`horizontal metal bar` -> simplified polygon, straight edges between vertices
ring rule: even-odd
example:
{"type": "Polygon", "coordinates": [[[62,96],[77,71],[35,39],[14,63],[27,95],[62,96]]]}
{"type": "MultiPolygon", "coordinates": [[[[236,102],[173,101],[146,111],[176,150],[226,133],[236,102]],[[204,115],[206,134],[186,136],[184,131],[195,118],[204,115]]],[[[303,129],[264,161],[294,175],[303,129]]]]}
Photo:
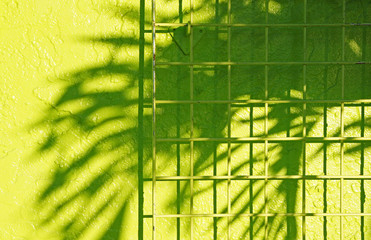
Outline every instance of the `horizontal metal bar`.
{"type": "Polygon", "coordinates": [[[239,65],[263,66],[270,65],[348,65],[367,64],[371,64],[371,62],[359,62],[361,61],[355,62],[303,62],[297,61],[299,62],[158,62],[157,61],[156,66],[196,66],[194,65],[201,66],[226,66],[230,65],[234,66],[239,65]]]}
{"type": "MultiPolygon", "coordinates": [[[[241,214],[237,213],[232,213],[228,214],[227,213],[223,214],[168,214],[156,215],[156,218],[181,218],[202,217],[212,217],[216,218],[227,217],[281,217],[279,216],[286,217],[294,217],[307,216],[322,217],[329,216],[327,217],[346,216],[353,216],[357,217],[366,216],[371,216],[371,213],[245,213],[241,214]]],[[[144,218],[152,218],[152,215],[144,215],[144,218]]]]}
{"type": "MultiPolygon", "coordinates": [[[[156,176],[156,181],[187,181],[192,179],[195,180],[253,180],[263,180],[267,179],[272,180],[304,180],[302,179],[309,180],[342,180],[340,179],[349,180],[371,180],[371,176],[353,175],[295,175],[278,175],[274,176],[252,175],[239,175],[237,176],[156,176]]],[[[144,181],[152,181],[152,178],[144,178],[144,181]]]]}
{"type": "Polygon", "coordinates": [[[271,104],[287,104],[314,103],[339,103],[337,104],[345,103],[352,104],[352,103],[356,104],[365,103],[371,103],[371,99],[348,99],[350,100],[342,99],[325,100],[315,99],[312,100],[308,99],[299,99],[277,100],[273,100],[253,99],[249,99],[245,100],[192,100],[156,100],[156,104],[212,104],[262,104],[266,103],[271,104]]]}
{"type": "MultiPolygon", "coordinates": [[[[333,103],[332,100],[328,100],[331,102],[327,102],[327,100],[321,101],[322,102],[315,100],[316,101],[305,102],[307,101],[302,101],[286,102],[284,99],[282,103],[281,100],[272,100],[269,104],[273,105],[276,104],[296,104],[301,103],[305,104],[306,103],[323,103],[332,104],[328,107],[340,105],[342,103],[336,100],[333,103]]],[[[211,100],[209,102],[208,100],[204,101],[184,102],[181,99],[180,102],[172,102],[172,100],[163,100],[166,102],[162,102],[160,99],[160,103],[156,102],[157,106],[160,106],[166,104],[195,104],[199,103],[200,104],[221,104],[225,102],[215,102],[211,100]]],[[[231,107],[253,107],[262,106],[263,108],[264,104],[260,105],[260,103],[246,102],[247,101],[243,102],[231,103],[231,107]]],[[[364,102],[353,102],[345,103],[344,106],[348,108],[353,107],[364,107],[371,106],[371,102],[366,101],[364,102]]],[[[143,106],[143,108],[152,108],[152,103],[147,104],[146,102],[143,106]]]]}
{"type": "Polygon", "coordinates": [[[193,141],[200,142],[262,142],[266,141],[273,142],[280,142],[301,141],[305,141],[309,143],[314,142],[336,142],[340,141],[349,142],[367,142],[371,141],[371,138],[367,137],[246,137],[242,138],[157,138],[156,141],[159,142],[189,142],[193,141]]]}
{"type": "MultiPolygon", "coordinates": [[[[242,23],[192,23],[191,26],[198,27],[342,27],[363,26],[371,26],[371,23],[322,23],[324,24],[318,23],[312,23],[314,24],[306,23],[295,23],[281,24],[253,23],[246,24],[242,23]]],[[[188,23],[156,23],[156,26],[163,27],[177,27],[188,26],[188,23]]]]}
{"type": "MultiPolygon", "coordinates": [[[[156,33],[169,33],[169,30],[165,29],[167,30],[156,30],[156,33]]],[[[148,29],[143,31],[145,32],[143,33],[151,33],[152,35],[153,31],[154,30],[150,30],[148,29]]]]}

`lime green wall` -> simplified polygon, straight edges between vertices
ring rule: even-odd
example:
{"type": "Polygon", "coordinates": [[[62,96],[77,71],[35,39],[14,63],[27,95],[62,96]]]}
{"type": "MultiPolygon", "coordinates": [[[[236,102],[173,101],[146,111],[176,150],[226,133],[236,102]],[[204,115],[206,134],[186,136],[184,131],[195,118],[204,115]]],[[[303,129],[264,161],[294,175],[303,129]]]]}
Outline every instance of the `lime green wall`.
{"type": "Polygon", "coordinates": [[[0,239],[61,239],[79,234],[85,239],[96,239],[100,236],[133,236],[137,235],[137,176],[136,172],[137,154],[137,119],[138,77],[139,1],[66,1],[30,0],[9,1],[0,1],[0,71],[1,75],[0,112],[0,239]],[[82,161],[72,170],[68,168],[78,159],[82,161]],[[68,228],[62,228],[70,222],[74,223],[68,228]],[[111,231],[106,231],[112,224],[111,231]]]}
{"type": "MultiPolygon", "coordinates": [[[[149,32],[140,34],[144,28],[150,29],[150,0],[141,8],[139,0],[53,0],[2,0],[0,7],[0,239],[137,239],[137,234],[143,230],[145,239],[151,239],[151,218],[138,225],[138,213],[151,214],[151,182],[143,184],[143,206],[139,205],[138,192],[142,182],[137,177],[151,177],[151,111],[149,103],[151,98],[151,36],[149,32]]],[[[341,99],[340,74],[341,66],[322,67],[307,66],[307,97],[313,99],[341,99]]],[[[341,61],[341,27],[329,32],[325,28],[317,30],[307,28],[307,55],[309,61],[341,61]]],[[[269,90],[271,99],[303,99],[303,67],[277,67],[269,69],[269,90]]],[[[194,98],[200,100],[227,99],[227,66],[195,69],[194,98]]],[[[186,144],[163,143],[157,145],[158,165],[157,174],[165,176],[190,174],[190,147],[186,144]]],[[[228,144],[195,143],[195,175],[226,175],[228,144]]],[[[264,98],[264,66],[232,68],[232,99],[264,98]]],[[[227,36],[220,28],[195,28],[195,61],[225,61],[227,36]]],[[[157,214],[165,214],[189,213],[190,195],[188,183],[162,182],[157,184],[157,214]],[[176,198],[177,186],[183,194],[176,198]]],[[[264,29],[232,30],[232,57],[237,61],[264,61],[264,29]]],[[[227,137],[226,106],[195,105],[195,122],[194,131],[196,137],[227,137]]],[[[189,67],[164,67],[157,70],[159,99],[189,99],[189,67]]],[[[270,143],[269,148],[269,174],[302,174],[302,150],[300,145],[270,143]]],[[[301,182],[270,181],[267,188],[271,200],[267,209],[273,212],[302,211],[301,182]],[[287,206],[287,201],[295,201],[287,206]]],[[[286,28],[285,32],[272,30],[269,58],[273,61],[301,61],[303,56],[302,32],[286,28]]],[[[225,213],[227,183],[222,181],[214,186],[212,181],[195,182],[194,213],[225,213]]],[[[190,108],[182,106],[158,106],[158,137],[189,137],[190,108]]],[[[261,136],[264,132],[264,106],[232,107],[231,137],[261,136]]],[[[291,106],[289,116],[285,114],[287,107],[281,105],[270,108],[269,136],[273,137],[302,136],[302,106],[291,106]]],[[[263,175],[264,145],[232,144],[232,174],[245,174],[263,175]]],[[[171,37],[167,29],[157,35],[158,61],[189,61],[189,42],[185,35],[185,29],[177,28],[171,37]]],[[[328,192],[326,207],[330,213],[339,211],[339,181],[329,181],[326,189],[321,181],[306,182],[307,212],[322,212],[324,208],[323,193],[328,192]]],[[[250,188],[246,181],[234,181],[231,186],[232,212],[249,212],[251,205],[257,211],[263,211],[262,180],[250,188]]],[[[327,173],[339,174],[339,143],[327,145],[327,157],[323,156],[323,144],[307,144],[306,174],[323,175],[323,159],[327,158],[327,173]]],[[[346,99],[371,98],[370,71],[369,65],[358,65],[345,68],[346,99]]],[[[369,26],[345,31],[345,61],[370,61],[371,49],[367,44],[371,38],[369,26]]],[[[345,107],[345,136],[371,137],[371,107],[345,107]]],[[[371,208],[371,185],[367,180],[362,189],[359,179],[344,183],[344,212],[360,212],[360,197],[364,200],[365,212],[371,208]]],[[[371,174],[371,153],[369,145],[364,145],[362,154],[358,144],[345,144],[344,174],[359,174],[362,160],[364,174],[371,174]]],[[[302,21],[301,1],[278,1],[269,1],[268,12],[271,23],[293,23],[302,21]]],[[[342,22],[342,4],[325,1],[308,1],[308,22],[342,22]]],[[[263,23],[265,19],[265,1],[233,1],[233,21],[247,23],[263,23]]],[[[195,22],[226,23],[226,0],[215,1],[205,0],[195,3],[195,22]]],[[[189,21],[189,0],[183,1],[183,15],[179,16],[179,0],[158,0],[158,22],[189,21]]],[[[195,218],[194,239],[212,239],[214,229],[218,228],[218,239],[226,239],[226,218],[216,223],[210,218],[195,218]]],[[[269,225],[272,239],[284,239],[289,225],[298,227],[295,233],[288,233],[289,238],[301,234],[301,218],[291,219],[276,218],[269,225]]],[[[307,105],[308,136],[322,136],[325,124],[323,120],[323,105],[307,105]]],[[[349,22],[371,22],[371,5],[366,1],[348,3],[346,16],[349,22]]],[[[175,239],[177,220],[158,219],[157,232],[159,239],[175,239]]],[[[339,136],[340,106],[332,106],[327,109],[328,136],[339,136]]],[[[318,217],[307,218],[307,239],[323,239],[323,219],[318,217]]],[[[360,217],[348,217],[344,219],[346,239],[360,239],[360,217]]],[[[231,227],[232,239],[241,239],[243,233],[250,225],[249,218],[235,218],[231,227]]],[[[328,239],[339,238],[339,217],[329,217],[328,222],[328,239]]],[[[181,219],[180,224],[183,238],[189,237],[189,219],[181,219]]],[[[262,239],[263,229],[255,233],[257,239],[262,239]]],[[[255,223],[255,229],[263,223],[261,218],[255,223]]],[[[365,218],[364,224],[368,225],[371,219],[365,218]]]]}

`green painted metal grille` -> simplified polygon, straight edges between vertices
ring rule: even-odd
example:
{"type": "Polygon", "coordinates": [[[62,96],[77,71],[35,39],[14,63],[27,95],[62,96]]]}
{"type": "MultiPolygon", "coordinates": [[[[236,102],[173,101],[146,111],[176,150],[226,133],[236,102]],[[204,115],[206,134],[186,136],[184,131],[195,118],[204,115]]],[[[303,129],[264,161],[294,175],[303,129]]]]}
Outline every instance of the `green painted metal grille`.
{"type": "MultiPolygon", "coordinates": [[[[179,22],[158,22],[156,18],[161,10],[156,7],[156,1],[152,0],[153,80],[153,126],[152,145],[153,149],[152,176],[144,179],[152,184],[152,213],[143,216],[152,220],[152,239],[173,239],[163,231],[162,235],[158,225],[164,219],[170,219],[176,230],[176,239],[195,239],[196,219],[203,218],[210,218],[213,226],[210,231],[213,239],[276,239],[270,233],[275,219],[285,218],[287,232],[284,238],[307,239],[307,228],[314,228],[307,218],[316,217],[323,219],[322,229],[318,229],[324,238],[331,227],[328,223],[329,218],[339,218],[338,230],[340,239],[346,239],[344,232],[346,217],[357,217],[359,222],[360,238],[365,239],[366,219],[371,213],[365,211],[365,182],[371,179],[363,170],[367,160],[371,138],[367,133],[371,100],[367,92],[361,97],[346,97],[346,66],[361,66],[363,79],[367,78],[370,64],[367,60],[365,46],[362,60],[350,61],[346,59],[346,33],[347,29],[361,28],[367,32],[370,24],[365,22],[351,23],[347,22],[347,2],[343,0],[341,12],[342,22],[330,23],[308,23],[307,14],[310,3],[306,0],[302,2],[302,21],[298,23],[269,23],[269,0],[265,1],[264,22],[254,23],[233,23],[232,0],[225,1],[226,17],[224,22],[204,23],[194,21],[194,16],[197,11],[194,7],[194,0],[189,0],[189,21],[183,24],[183,16],[179,18],[179,22]],[[341,54],[338,60],[324,59],[312,60],[306,50],[308,46],[308,31],[318,28],[340,29],[341,47],[336,50],[341,54]],[[276,98],[270,97],[270,90],[276,91],[270,87],[270,69],[275,68],[297,66],[303,83],[300,97],[276,98]],[[307,73],[311,67],[330,69],[336,66],[340,83],[339,95],[335,98],[308,98],[307,84],[311,77],[307,73]],[[287,60],[270,59],[271,31],[278,31],[282,29],[300,30],[301,36],[297,38],[303,49],[301,56],[287,60]],[[235,61],[232,57],[234,35],[238,37],[238,32],[246,29],[260,31],[264,54],[261,59],[249,61],[235,61]],[[269,210],[269,194],[269,187],[274,181],[295,182],[300,206],[287,212],[269,210]],[[338,200],[339,208],[337,212],[326,209],[322,212],[312,212],[306,207],[311,198],[306,191],[311,181],[319,181],[325,186],[323,203],[328,200],[327,185],[332,181],[336,182],[335,189],[339,191],[338,200]],[[166,82],[159,85],[156,78],[159,71],[171,71],[176,68],[184,69],[190,75],[185,87],[187,98],[179,99],[164,99],[157,96],[157,91],[166,91],[166,82]],[[233,91],[233,71],[235,67],[239,69],[246,69],[250,74],[253,69],[259,69],[262,77],[256,91],[262,90],[261,97],[235,98],[233,91]],[[202,57],[195,59],[198,43],[197,33],[203,29],[214,29],[217,33],[216,38],[222,34],[224,44],[221,45],[220,54],[225,53],[226,59],[215,58],[215,61],[199,61],[202,57]],[[271,148],[283,145],[301,149],[300,163],[294,163],[301,167],[299,171],[288,171],[281,173],[270,171],[271,148]],[[218,105],[225,113],[219,117],[225,126],[224,136],[199,134],[195,129],[196,122],[195,111],[203,111],[201,105],[207,109],[218,105]],[[205,175],[195,172],[195,165],[203,163],[197,163],[195,148],[200,144],[224,147],[222,151],[225,161],[223,174],[218,174],[218,163],[211,163],[214,167],[212,173],[205,175]],[[339,147],[335,157],[339,162],[339,172],[332,173],[325,169],[321,174],[308,173],[309,161],[306,148],[321,144],[324,154],[323,161],[327,162],[327,152],[330,145],[339,147]],[[195,98],[195,89],[198,82],[197,73],[201,69],[212,69],[211,79],[219,69],[224,74],[225,84],[221,87],[225,94],[211,98],[195,98]],[[261,150],[260,172],[251,170],[245,174],[239,174],[234,169],[234,161],[239,162],[233,156],[235,149],[244,144],[249,146],[251,151],[248,158],[255,158],[252,154],[254,146],[259,146],[261,150]],[[167,107],[170,114],[184,108],[189,118],[183,121],[188,126],[186,130],[188,135],[179,133],[179,129],[176,135],[159,133],[158,123],[167,107]],[[250,200],[250,210],[233,212],[233,207],[240,197],[232,194],[236,182],[244,184],[246,192],[254,195],[253,185],[258,185],[262,196],[260,211],[253,211],[254,200],[250,200]],[[161,51],[156,44],[156,33],[167,32],[173,42],[187,60],[175,61],[160,61],[155,55],[161,51]],[[301,119],[295,127],[299,128],[295,134],[289,129],[283,136],[271,134],[271,121],[274,117],[275,109],[297,116],[301,119]],[[173,175],[159,174],[158,149],[161,144],[175,145],[177,161],[176,166],[177,170],[173,175]],[[198,193],[194,185],[204,181],[213,184],[213,213],[200,213],[194,209],[201,203],[195,199],[198,193]],[[159,199],[167,197],[158,192],[160,182],[173,182],[177,184],[169,194],[176,196],[176,213],[168,214],[158,210],[159,199]],[[349,212],[344,210],[345,181],[359,181],[359,188],[361,199],[354,199],[362,204],[357,212],[349,212]],[[356,144],[360,154],[360,169],[359,174],[344,173],[345,144],[356,144]],[[233,117],[234,109],[249,108],[250,120],[245,123],[249,128],[250,134],[234,134],[233,117]],[[347,123],[347,108],[356,107],[360,109],[359,135],[353,136],[345,133],[350,124],[347,123]],[[314,115],[323,118],[323,134],[319,136],[308,135],[313,109],[322,109],[323,114],[314,115]],[[339,135],[329,135],[333,123],[327,120],[330,107],[338,112],[339,135]],[[249,225],[242,224],[234,229],[233,225],[237,218],[249,219],[249,225]],[[254,121],[259,122],[262,127],[260,135],[253,135],[254,121]],[[182,28],[184,32],[183,38],[176,39],[174,31],[182,28]],[[182,161],[189,161],[189,172],[182,171],[182,161]],[[182,159],[179,152],[184,150],[189,155],[189,159],[182,159]],[[217,197],[219,193],[226,200],[219,204],[217,197]],[[235,238],[238,231],[247,233],[243,237],[235,238]],[[290,236],[290,226],[295,225],[295,234],[290,236]],[[187,204],[182,205],[181,197],[188,200],[187,204]],[[220,220],[225,222],[224,228],[218,226],[220,220]],[[222,205],[223,210],[219,211],[216,205],[222,205]],[[182,195],[183,189],[187,189],[188,194],[182,195]],[[260,117],[254,117],[254,110],[258,113],[260,117]],[[182,230],[183,220],[188,222],[182,230]],[[223,191],[217,187],[223,183],[223,191]],[[190,210],[182,212],[183,207],[190,210]],[[225,233],[219,236],[218,231],[225,233]]],[[[362,85],[368,90],[368,81],[364,80],[362,85]]],[[[247,79],[239,88],[244,88],[249,83],[247,79]]],[[[284,228],[283,224],[276,228],[284,228]]],[[[179,87],[184,86],[184,81],[179,87]]]]}

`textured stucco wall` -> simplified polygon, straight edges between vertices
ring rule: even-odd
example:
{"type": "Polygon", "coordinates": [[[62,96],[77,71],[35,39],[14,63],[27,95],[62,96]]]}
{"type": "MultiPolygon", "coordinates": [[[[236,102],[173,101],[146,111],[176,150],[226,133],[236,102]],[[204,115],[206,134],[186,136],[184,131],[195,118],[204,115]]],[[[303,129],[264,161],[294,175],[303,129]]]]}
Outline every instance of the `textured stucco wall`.
{"type": "Polygon", "coordinates": [[[0,146],[0,239],[76,239],[80,236],[84,239],[97,239],[103,236],[113,239],[134,239],[137,233],[137,196],[136,192],[137,134],[138,63],[139,15],[139,1],[92,1],[6,0],[0,2],[0,146]]]}
{"type": "MultiPolygon", "coordinates": [[[[140,42],[140,29],[150,29],[150,1],[141,9],[139,0],[2,0],[0,7],[0,239],[138,239],[138,170],[146,177],[151,177],[151,110],[147,103],[151,101],[151,36],[149,31],[140,42]]],[[[302,61],[305,50],[309,61],[341,61],[342,27],[331,29],[307,29],[307,49],[303,50],[302,29],[270,30],[269,60],[274,61],[302,61]]],[[[313,99],[341,99],[341,66],[307,66],[307,97],[313,99]]],[[[275,66],[269,69],[269,99],[303,99],[303,68],[275,66]]],[[[265,61],[264,28],[258,29],[232,29],[231,56],[233,61],[265,61]]],[[[227,99],[227,68],[223,66],[214,68],[194,68],[194,98],[200,100],[227,99]]],[[[225,28],[195,28],[195,61],[226,61],[227,34],[225,28]]],[[[227,137],[227,105],[195,105],[195,122],[194,131],[196,137],[227,137]]],[[[194,170],[196,175],[226,175],[228,144],[195,143],[194,170]]],[[[233,67],[231,93],[233,99],[264,98],[264,67],[233,67]]],[[[161,143],[157,147],[158,175],[187,175],[190,171],[190,149],[188,144],[161,143]]],[[[339,181],[306,181],[306,212],[321,212],[326,207],[328,212],[339,212],[339,181]],[[327,191],[327,199],[322,198],[327,191]]],[[[269,175],[302,174],[302,145],[270,143],[269,148],[269,175]]],[[[157,184],[157,214],[190,213],[189,183],[162,182],[157,184]]],[[[302,212],[302,185],[272,180],[268,185],[269,204],[267,210],[273,212],[302,212]]],[[[173,67],[157,69],[159,99],[189,99],[189,67],[173,67]]],[[[264,106],[231,107],[231,137],[260,136],[264,131],[264,106]]],[[[194,213],[225,213],[227,182],[195,182],[194,213]]],[[[190,110],[185,105],[175,106],[158,106],[158,137],[189,137],[190,110]]],[[[284,105],[269,108],[269,136],[302,136],[302,106],[291,106],[289,115],[284,105]]],[[[232,144],[232,174],[263,175],[264,170],[263,159],[264,145],[232,144]]],[[[323,144],[306,144],[306,174],[324,175],[324,159],[327,159],[327,174],[339,175],[339,143],[327,145],[325,151],[323,144]]],[[[251,186],[245,181],[233,181],[231,185],[232,213],[262,212],[263,201],[261,180],[251,186]]],[[[177,28],[171,37],[167,28],[157,35],[158,61],[189,61],[189,42],[183,28],[177,28]]],[[[322,136],[325,125],[329,136],[339,136],[339,105],[326,108],[327,124],[323,117],[324,105],[307,105],[308,136],[322,136]]],[[[345,61],[371,61],[370,26],[347,29],[345,36],[345,61]]],[[[345,99],[371,98],[370,66],[358,65],[345,68],[345,99]]],[[[352,180],[344,183],[344,212],[360,212],[362,200],[366,212],[371,210],[371,185],[369,181],[352,180]]],[[[371,106],[345,107],[345,136],[371,137],[371,106]]],[[[361,161],[364,174],[371,174],[371,145],[345,144],[344,174],[360,174],[361,161]]],[[[342,1],[308,1],[308,23],[338,23],[342,21],[342,1]]],[[[270,23],[299,23],[303,22],[302,1],[269,1],[268,10],[270,23]]],[[[240,23],[265,23],[265,1],[232,1],[232,21],[240,23]]],[[[195,3],[194,22],[226,23],[227,1],[204,0],[195,3]]],[[[226,218],[214,223],[211,218],[195,218],[194,239],[226,239],[226,218]]],[[[179,0],[158,0],[158,22],[178,22],[181,17],[184,23],[189,20],[189,0],[182,1],[183,16],[179,16],[179,0]]],[[[276,218],[269,223],[270,239],[294,238],[301,234],[301,218],[292,219],[276,218]],[[295,224],[297,231],[288,232],[295,224]]],[[[346,22],[371,22],[371,5],[368,0],[347,1],[346,22]]],[[[243,234],[250,226],[254,226],[254,235],[258,240],[263,237],[262,218],[251,225],[249,218],[235,218],[231,226],[232,239],[244,239],[243,234]]],[[[157,235],[159,239],[177,239],[176,219],[159,219],[157,223],[157,235]]],[[[344,221],[344,239],[361,239],[360,217],[346,217],[344,221]]],[[[308,217],[307,222],[307,239],[322,239],[324,222],[321,217],[308,217]]],[[[339,217],[328,217],[328,239],[339,239],[339,217]]],[[[151,183],[145,182],[143,214],[151,214],[151,183]]],[[[189,219],[180,219],[181,238],[189,239],[189,219]]],[[[143,219],[144,240],[151,237],[151,219],[143,219]]],[[[365,234],[369,237],[370,218],[365,218],[365,234]]]]}

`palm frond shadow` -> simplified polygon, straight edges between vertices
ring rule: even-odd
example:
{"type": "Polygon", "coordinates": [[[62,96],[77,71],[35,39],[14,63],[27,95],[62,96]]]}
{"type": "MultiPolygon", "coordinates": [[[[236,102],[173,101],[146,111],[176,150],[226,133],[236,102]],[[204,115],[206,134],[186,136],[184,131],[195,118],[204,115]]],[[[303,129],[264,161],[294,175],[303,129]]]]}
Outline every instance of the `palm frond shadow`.
{"type": "MultiPolygon", "coordinates": [[[[67,73],[55,82],[63,81],[65,85],[45,116],[32,128],[47,129],[47,133],[36,152],[52,166],[50,180],[45,186],[36,203],[45,216],[39,228],[59,225],[63,239],[79,239],[97,225],[103,230],[96,239],[121,239],[138,194],[140,203],[143,199],[144,177],[150,177],[151,129],[152,116],[145,113],[145,103],[150,102],[151,89],[146,87],[145,82],[150,79],[151,59],[146,57],[143,50],[152,43],[144,39],[144,26],[151,25],[142,17],[140,23],[142,34],[140,39],[116,35],[101,37],[82,37],[80,41],[105,45],[111,49],[112,57],[104,63],[67,73]],[[116,59],[115,53],[130,46],[141,47],[140,66],[116,59]]],[[[237,215],[230,218],[230,224],[240,226],[237,235],[242,239],[264,236],[265,226],[270,238],[296,239],[301,233],[301,221],[299,217],[271,216],[266,224],[263,217],[241,217],[246,213],[296,213],[302,211],[302,180],[270,180],[267,185],[267,200],[263,200],[264,190],[264,180],[247,180],[231,186],[230,210],[237,215]]],[[[242,175],[264,175],[264,157],[263,143],[232,143],[229,151],[226,143],[195,143],[194,167],[189,165],[190,144],[173,143],[158,145],[158,175],[188,176],[192,167],[195,176],[227,175],[227,158],[231,155],[231,174],[235,176],[242,175]]],[[[163,203],[158,211],[165,214],[189,213],[190,198],[209,200],[210,212],[204,212],[196,206],[195,213],[228,213],[228,204],[218,198],[226,195],[225,180],[216,180],[207,185],[200,185],[195,181],[194,193],[190,194],[190,181],[176,182],[176,194],[158,199],[163,203]]],[[[199,100],[228,100],[228,68],[224,66],[194,67],[194,99],[199,100]]],[[[268,90],[270,99],[286,99],[299,100],[303,98],[303,66],[271,66],[269,70],[269,83],[268,90]]],[[[194,137],[225,138],[228,134],[228,106],[221,104],[195,104],[194,109],[194,137]]],[[[268,137],[303,137],[303,104],[278,104],[269,107],[268,137]]],[[[280,143],[268,144],[268,175],[303,175],[303,143],[280,143]]],[[[173,138],[190,137],[190,109],[188,105],[158,105],[156,132],[159,138],[173,138]]],[[[235,99],[264,99],[264,66],[241,67],[237,66],[231,69],[231,97],[235,99]]],[[[264,137],[264,104],[231,106],[231,137],[264,137]]],[[[190,94],[189,67],[158,68],[157,99],[188,100],[190,94]]],[[[195,58],[199,61],[223,61],[227,53],[226,28],[195,28],[195,58]]],[[[308,70],[308,98],[337,98],[340,84],[338,68],[329,66],[308,70]]],[[[237,44],[245,46],[232,53],[238,61],[263,61],[264,33],[257,29],[243,29],[232,33],[237,44]],[[254,41],[248,41],[252,36],[256,37],[254,41]]],[[[286,30],[287,34],[272,31],[270,36],[273,61],[302,60],[302,35],[286,30]]],[[[182,28],[165,30],[157,36],[167,36],[170,41],[160,44],[157,58],[161,61],[188,61],[189,43],[182,28]]],[[[330,124],[329,116],[339,110],[339,106],[315,104],[308,104],[306,110],[306,134],[311,135],[324,131],[324,135],[341,136],[340,128],[335,126],[332,132],[321,125],[330,124]]],[[[234,8],[240,9],[234,16],[237,21],[264,21],[263,2],[259,1],[246,6],[241,0],[234,8]],[[246,12],[257,13],[248,15],[250,19],[246,19],[246,12]]],[[[273,22],[298,20],[302,15],[294,10],[302,5],[278,1],[283,12],[269,14],[273,22]]],[[[326,33],[327,42],[311,46],[309,57],[326,59],[329,54],[328,43],[338,36],[326,33]]],[[[371,121],[363,114],[361,118],[347,123],[344,131],[370,131],[371,121]]],[[[215,218],[208,226],[214,239],[227,232],[226,218],[215,218]]],[[[364,153],[369,146],[365,144],[355,144],[346,149],[345,154],[364,153]]],[[[121,14],[126,7],[114,7],[110,10],[124,20],[136,21],[134,14],[121,14]]],[[[323,142],[306,160],[306,164],[326,151],[329,145],[323,142]]],[[[143,209],[138,209],[139,239],[143,238],[143,209]]],[[[213,19],[205,19],[211,22],[221,21],[227,12],[220,10],[213,19]]],[[[171,230],[180,238],[180,219],[171,230]]],[[[203,4],[218,9],[212,0],[204,0],[203,4]]],[[[187,235],[190,225],[186,223],[181,233],[187,235]]],[[[360,71],[359,78],[365,81],[368,73],[360,71]]],[[[140,9],[131,9],[138,14],[144,14],[144,5],[140,9]]],[[[308,33],[308,38],[315,39],[315,34],[308,33]]],[[[185,10],[181,13],[185,18],[189,13],[185,10]]],[[[173,15],[173,22],[180,17],[173,15]]],[[[227,6],[220,5],[219,10],[227,6]]]]}

